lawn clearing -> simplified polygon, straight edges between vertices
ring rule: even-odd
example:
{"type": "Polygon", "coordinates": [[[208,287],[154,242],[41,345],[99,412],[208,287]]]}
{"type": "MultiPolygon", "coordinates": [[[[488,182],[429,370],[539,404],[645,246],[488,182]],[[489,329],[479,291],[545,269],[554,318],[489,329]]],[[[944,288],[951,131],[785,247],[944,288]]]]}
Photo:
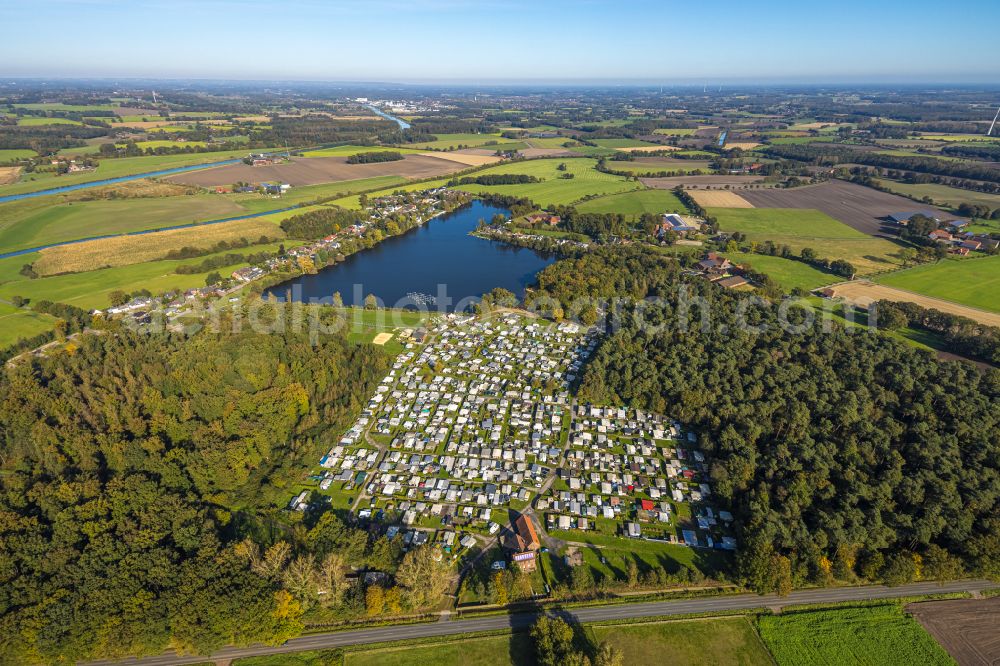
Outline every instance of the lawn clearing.
{"type": "Polygon", "coordinates": [[[46,117],[21,117],[16,125],[24,127],[32,127],[54,125],[83,125],[82,122],[65,118],[54,117],[50,118],[46,117]]]}
{"type": "Polygon", "coordinates": [[[700,205],[706,208],[753,208],[754,206],[748,201],[739,195],[728,191],[692,190],[687,193],[700,205]]]}
{"type": "Polygon", "coordinates": [[[624,664],[650,664],[667,663],[679,665],[695,665],[738,664],[743,666],[770,665],[773,661],[748,618],[744,617],[713,618],[653,623],[605,626],[597,625],[587,626],[586,630],[596,645],[606,641],[622,652],[624,664]]]}
{"type": "Polygon", "coordinates": [[[38,155],[35,151],[28,149],[0,149],[0,164],[4,164],[10,162],[32,158],[38,155]]]}
{"type": "Polygon", "coordinates": [[[817,611],[785,611],[780,615],[759,617],[758,624],[760,635],[779,666],[807,666],[813,664],[868,664],[875,666],[886,664],[945,665],[955,663],[948,655],[915,620],[905,615],[899,603],[817,611]]]}
{"type": "Polygon", "coordinates": [[[687,215],[687,209],[679,199],[669,190],[646,189],[605,196],[589,200],[576,205],[578,211],[588,213],[618,213],[634,218],[646,213],[664,214],[674,212],[687,215]]]}
{"type": "Polygon", "coordinates": [[[252,242],[264,235],[272,239],[284,238],[284,233],[279,227],[263,218],[256,218],[138,235],[121,236],[53,247],[41,251],[39,260],[35,262],[34,269],[40,275],[44,276],[70,272],[84,272],[163,259],[168,252],[186,247],[209,248],[223,240],[231,241],[243,238],[252,242]]]}
{"type": "Polygon", "coordinates": [[[192,196],[177,196],[157,198],[113,199],[86,201],[61,201],[59,195],[51,198],[37,198],[0,204],[0,253],[95,236],[125,233],[235,216],[247,212],[244,207],[224,197],[204,194],[192,196]]]}
{"type": "Polygon", "coordinates": [[[819,287],[841,281],[843,278],[824,271],[800,261],[775,256],[746,253],[723,253],[733,262],[740,265],[747,265],[757,272],[764,273],[773,279],[787,291],[797,288],[810,291],[819,287]]]}
{"type": "Polygon", "coordinates": [[[994,312],[1000,312],[1000,255],[982,258],[968,259],[948,259],[932,264],[927,264],[889,274],[877,279],[879,284],[915,292],[919,294],[994,312]]]}
{"type": "Polygon", "coordinates": [[[615,171],[625,171],[631,173],[645,174],[666,172],[687,173],[699,171],[712,172],[711,160],[677,159],[666,157],[641,157],[628,161],[612,160],[607,163],[608,168],[615,171]]]}
{"type": "Polygon", "coordinates": [[[406,647],[387,648],[346,653],[344,666],[423,666],[427,664],[438,666],[464,666],[468,664],[479,666],[506,666],[510,664],[534,664],[534,645],[526,633],[514,633],[508,636],[500,636],[481,638],[468,638],[434,644],[406,647]]]}
{"type": "Polygon", "coordinates": [[[17,308],[9,304],[0,302],[0,349],[10,346],[22,338],[29,338],[53,328],[56,321],[54,317],[24,309],[17,308]]]}
{"type": "Polygon", "coordinates": [[[891,269],[900,264],[895,255],[900,249],[894,242],[880,238],[874,238],[816,210],[771,208],[708,208],[708,214],[717,218],[721,231],[742,231],[753,243],[769,240],[779,245],[788,245],[796,254],[806,247],[814,249],[819,257],[830,259],[843,259],[853,264],[860,275],[891,269]]]}

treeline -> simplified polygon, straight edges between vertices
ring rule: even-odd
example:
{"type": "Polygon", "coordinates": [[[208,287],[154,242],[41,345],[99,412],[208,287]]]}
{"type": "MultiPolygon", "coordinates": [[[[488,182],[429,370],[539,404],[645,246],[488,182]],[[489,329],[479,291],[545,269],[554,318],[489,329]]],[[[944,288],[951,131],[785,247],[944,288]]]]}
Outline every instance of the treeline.
{"type": "Polygon", "coordinates": [[[261,263],[272,257],[277,256],[273,253],[267,252],[260,252],[247,255],[240,253],[225,253],[227,254],[207,258],[197,264],[184,264],[180,265],[175,268],[175,273],[180,274],[197,274],[211,271],[220,268],[246,262],[246,263],[255,264],[261,263]]]}
{"type": "Polygon", "coordinates": [[[273,116],[270,121],[271,129],[253,132],[250,138],[267,145],[311,146],[332,143],[370,143],[373,137],[381,133],[391,134],[397,126],[394,122],[375,117],[369,121],[340,120],[324,115],[317,114],[300,117],[273,116]]]}
{"type": "Polygon", "coordinates": [[[278,237],[272,238],[262,234],[256,241],[252,242],[244,237],[232,240],[221,240],[211,246],[202,248],[191,246],[184,246],[179,249],[169,251],[163,258],[169,260],[188,259],[233,249],[247,248],[253,245],[259,245],[268,244],[282,240],[278,237]]]}
{"type": "Polygon", "coordinates": [[[324,208],[293,216],[288,218],[281,222],[280,226],[290,238],[305,240],[314,240],[331,235],[345,228],[361,221],[360,215],[356,212],[336,207],[324,207],[324,208]]]}
{"type": "Polygon", "coordinates": [[[349,156],[346,161],[350,164],[362,164],[383,162],[398,161],[404,159],[403,155],[398,152],[392,151],[373,151],[369,152],[357,153],[349,156]]]}
{"type": "Polygon", "coordinates": [[[678,277],[678,266],[663,256],[651,256],[638,248],[601,249],[548,267],[539,274],[540,290],[561,300],[566,307],[580,296],[660,297],[642,307],[625,307],[584,373],[577,399],[606,404],[619,404],[666,413],[691,426],[709,457],[713,498],[738,515],[739,571],[742,580],[759,590],[786,590],[792,585],[864,579],[901,583],[916,579],[951,578],[967,573],[1000,576],[1000,376],[1000,371],[981,372],[967,363],[940,363],[928,354],[873,332],[809,321],[805,310],[790,307],[786,317],[801,330],[781,325],[777,307],[702,281],[678,277]],[[692,321],[687,327],[680,324],[685,311],[692,321]],[[746,322],[762,328],[750,334],[746,322]]]}
{"type": "Polygon", "coordinates": [[[484,185],[507,185],[537,183],[542,181],[535,176],[519,174],[486,174],[478,176],[467,176],[460,178],[450,180],[447,184],[448,187],[473,184],[484,185]]]}
{"type": "Polygon", "coordinates": [[[102,128],[77,125],[60,124],[56,125],[22,126],[14,125],[0,125],[0,149],[31,149],[42,155],[56,152],[64,148],[82,147],[86,145],[86,140],[106,135],[108,130],[102,128]]]}
{"type": "MultiPolygon", "coordinates": [[[[193,336],[122,331],[80,337],[75,351],[22,361],[0,373],[0,619],[0,661],[7,663],[59,663],[160,653],[168,647],[204,655],[227,644],[280,643],[301,632],[304,614],[354,613],[366,594],[347,576],[352,565],[402,568],[400,548],[343,523],[318,502],[289,534],[276,523],[273,501],[284,505],[292,489],[289,483],[356,415],[389,367],[387,357],[372,345],[351,345],[344,338],[327,336],[313,344],[307,335],[277,328],[270,334],[206,332],[193,336]]],[[[280,320],[287,315],[271,305],[265,316],[280,320]]],[[[431,581],[431,568],[418,573],[431,581]]]]}
{"type": "Polygon", "coordinates": [[[994,144],[985,143],[981,145],[970,144],[946,145],[941,149],[941,154],[950,156],[972,158],[979,158],[992,161],[1000,161],[1000,144],[994,144]]]}
{"type": "Polygon", "coordinates": [[[880,300],[869,308],[878,328],[893,330],[908,327],[922,329],[942,336],[948,350],[960,355],[985,362],[1000,367],[1000,328],[988,326],[967,318],[933,309],[924,308],[914,303],[906,302],[896,302],[880,300]]]}
{"type": "Polygon", "coordinates": [[[512,217],[517,218],[528,214],[538,209],[538,206],[532,201],[524,197],[494,193],[483,193],[476,197],[489,206],[505,208],[511,211],[512,217]]]}
{"type": "Polygon", "coordinates": [[[849,147],[817,144],[806,144],[802,145],[769,145],[765,150],[769,156],[790,159],[831,166],[843,163],[854,163],[882,168],[914,171],[958,178],[988,181],[992,183],[1000,183],[1000,169],[980,164],[943,160],[930,157],[889,155],[853,149],[849,147]]]}

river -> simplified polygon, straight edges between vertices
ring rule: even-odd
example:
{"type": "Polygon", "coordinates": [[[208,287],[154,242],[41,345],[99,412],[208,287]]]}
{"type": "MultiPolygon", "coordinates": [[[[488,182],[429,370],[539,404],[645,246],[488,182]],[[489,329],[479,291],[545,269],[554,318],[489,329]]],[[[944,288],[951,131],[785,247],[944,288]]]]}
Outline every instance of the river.
{"type": "Polygon", "coordinates": [[[386,306],[403,307],[418,307],[422,304],[430,310],[453,311],[465,310],[483,294],[495,287],[503,287],[522,297],[526,287],[532,284],[538,271],[553,262],[556,258],[531,250],[469,235],[481,218],[488,221],[498,213],[509,215],[509,211],[476,202],[433,219],[422,226],[385,240],[373,248],[355,253],[343,262],[274,287],[266,292],[284,301],[290,295],[292,300],[330,302],[334,292],[339,292],[346,304],[362,305],[366,295],[373,294],[386,306]]]}
{"type": "Polygon", "coordinates": [[[401,130],[409,129],[412,125],[401,119],[391,115],[372,105],[366,105],[368,109],[383,118],[396,122],[399,126],[401,130]]]}

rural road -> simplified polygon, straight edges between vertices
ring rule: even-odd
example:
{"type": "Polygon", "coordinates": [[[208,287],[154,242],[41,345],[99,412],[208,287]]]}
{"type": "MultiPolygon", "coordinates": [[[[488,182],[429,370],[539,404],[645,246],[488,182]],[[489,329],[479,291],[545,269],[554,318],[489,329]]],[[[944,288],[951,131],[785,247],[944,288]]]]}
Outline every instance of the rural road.
{"type": "MultiPolygon", "coordinates": [[[[976,592],[995,587],[996,583],[984,580],[945,583],[918,583],[896,587],[870,586],[795,591],[785,596],[747,594],[667,601],[586,607],[552,612],[570,617],[578,622],[595,622],[660,616],[780,607],[795,604],[819,604],[959,592],[976,592]]],[[[244,648],[226,648],[213,654],[213,660],[227,660],[252,656],[270,655],[309,650],[320,650],[350,645],[454,635],[464,633],[528,627],[539,614],[527,612],[518,614],[490,616],[474,619],[391,626],[311,635],[293,639],[280,646],[272,647],[258,645],[244,648]]],[[[177,666],[207,661],[204,657],[186,656],[167,653],[159,656],[137,659],[109,660],[86,662],[89,666],[133,665],[152,666],[177,666]]]]}

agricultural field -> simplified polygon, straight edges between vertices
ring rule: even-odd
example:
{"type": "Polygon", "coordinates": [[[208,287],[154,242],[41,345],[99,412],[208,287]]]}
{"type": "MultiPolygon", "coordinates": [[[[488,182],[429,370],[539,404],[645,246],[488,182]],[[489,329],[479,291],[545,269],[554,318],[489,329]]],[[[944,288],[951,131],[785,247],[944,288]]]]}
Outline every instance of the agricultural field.
{"type": "MultiPolygon", "coordinates": [[[[595,169],[596,160],[580,158],[560,159],[556,158],[504,163],[479,171],[474,175],[501,174],[517,174],[532,175],[544,180],[539,183],[488,186],[471,184],[455,188],[475,193],[492,193],[528,197],[540,206],[573,204],[589,196],[600,196],[641,189],[641,186],[622,177],[600,172],[595,169]],[[572,179],[559,178],[565,172],[575,175],[572,179]],[[560,164],[566,164],[566,172],[557,170],[560,164]]],[[[409,190],[427,189],[444,185],[449,181],[442,179],[420,183],[412,183],[405,186],[370,193],[369,198],[389,194],[396,189],[409,190]]],[[[337,205],[354,209],[359,207],[357,195],[332,201],[337,205]]]]}
{"type": "Polygon", "coordinates": [[[561,149],[565,148],[564,144],[568,142],[572,143],[575,141],[570,137],[549,137],[527,138],[523,141],[533,148],[556,149],[561,149]]]}
{"type": "Polygon", "coordinates": [[[724,253],[732,262],[741,265],[749,265],[754,271],[767,274],[787,291],[797,288],[809,291],[825,285],[841,281],[842,278],[800,261],[774,256],[745,253],[724,253]]]}
{"type": "Polygon", "coordinates": [[[760,176],[729,175],[723,174],[714,174],[710,175],[692,175],[658,178],[640,178],[641,182],[647,186],[662,189],[672,189],[680,185],[686,189],[715,188],[723,188],[727,187],[743,190],[749,185],[761,183],[766,179],[760,176]]]}
{"type": "Polygon", "coordinates": [[[0,349],[10,345],[22,338],[27,338],[52,329],[56,319],[48,315],[36,313],[26,309],[17,308],[4,302],[0,302],[0,349]]]}
{"type": "Polygon", "coordinates": [[[413,154],[423,152],[418,149],[388,146],[371,146],[345,145],[304,151],[300,154],[305,158],[322,157],[346,157],[360,153],[379,152],[397,152],[401,154],[413,154]]]}
{"type": "Polygon", "coordinates": [[[995,596],[987,599],[969,599],[923,602],[911,604],[905,608],[949,653],[960,664],[979,662],[993,664],[1000,663],[1000,643],[997,639],[996,625],[997,617],[1000,612],[1000,597],[995,596]]]}
{"type": "Polygon", "coordinates": [[[884,179],[876,181],[882,186],[896,193],[910,197],[921,199],[927,197],[940,204],[955,208],[964,203],[987,206],[993,209],[1000,209],[1000,195],[961,189],[939,184],[910,184],[884,179]]]}
{"type": "Polygon", "coordinates": [[[284,233],[279,227],[263,218],[256,218],[138,235],[120,236],[52,247],[40,251],[39,259],[34,264],[35,271],[42,276],[49,276],[63,273],[86,272],[109,267],[117,267],[162,259],[169,252],[186,247],[209,248],[221,241],[231,241],[243,238],[253,241],[263,236],[273,239],[284,238],[284,233]]]}
{"type": "Polygon", "coordinates": [[[1000,313],[983,309],[972,307],[949,300],[926,295],[903,289],[865,280],[857,280],[832,287],[832,297],[865,309],[874,301],[883,300],[914,303],[926,309],[934,309],[951,314],[968,318],[990,326],[1000,327],[1000,313]]]}
{"type": "Polygon", "coordinates": [[[793,188],[778,188],[741,191],[740,195],[756,207],[763,208],[804,209],[818,210],[860,232],[871,236],[890,237],[895,235],[896,229],[885,230],[882,218],[891,213],[903,211],[926,209],[928,205],[915,202],[906,198],[845,181],[832,180],[820,184],[793,188]]]}
{"type": "Polygon", "coordinates": [[[576,205],[578,211],[588,213],[618,213],[635,218],[645,213],[667,213],[674,212],[687,215],[687,209],[679,199],[669,190],[646,189],[610,195],[588,200],[576,205]]]}
{"type": "Polygon", "coordinates": [[[753,208],[754,206],[742,196],[733,192],[722,190],[691,190],[688,195],[699,205],[705,208],[753,208]]]}
{"type": "Polygon", "coordinates": [[[875,238],[856,230],[817,210],[765,208],[710,208],[708,214],[718,219],[720,231],[741,231],[752,241],[760,242],[770,240],[779,245],[788,245],[796,254],[804,247],[812,248],[821,257],[829,259],[842,259],[850,261],[861,275],[896,268],[900,262],[894,255],[900,250],[897,245],[885,239],[875,238]]]}
{"type": "Polygon", "coordinates": [[[758,624],[760,635],[779,666],[807,666],[813,664],[835,664],[848,663],[877,665],[891,664],[949,665],[955,663],[940,645],[913,619],[905,615],[899,603],[889,603],[869,606],[810,611],[785,611],[779,615],[759,617],[758,624]]]}
{"type": "Polygon", "coordinates": [[[640,140],[623,138],[615,138],[611,139],[594,139],[590,142],[602,148],[607,148],[617,150],[627,150],[637,148],[655,147],[670,150],[671,146],[660,146],[654,143],[640,140]]]}
{"type": "Polygon", "coordinates": [[[490,142],[499,143],[506,141],[498,134],[481,134],[461,133],[447,134],[433,134],[438,139],[431,141],[402,144],[406,147],[423,150],[452,150],[461,147],[475,147],[482,146],[490,142]]]}
{"type": "Polygon", "coordinates": [[[877,283],[993,312],[1000,312],[1000,255],[982,258],[968,259],[948,259],[932,264],[926,264],[886,275],[877,279],[877,283]]]}
{"type": "Polygon", "coordinates": [[[237,203],[246,213],[257,213],[291,206],[322,199],[327,199],[354,193],[393,187],[407,183],[407,178],[392,175],[350,180],[292,188],[278,198],[272,196],[255,193],[238,193],[222,195],[228,200],[237,203]]]}
{"type": "Polygon", "coordinates": [[[34,181],[32,173],[23,175],[20,182],[12,185],[0,187],[0,196],[19,194],[119,177],[203,164],[245,157],[246,150],[215,152],[119,158],[102,160],[95,170],[55,176],[46,176],[34,181]]]}
{"type": "Polygon", "coordinates": [[[23,117],[18,120],[18,126],[25,127],[29,127],[55,125],[84,125],[80,121],[64,118],[55,117],[51,118],[43,117],[23,117]]]}
{"type": "Polygon", "coordinates": [[[0,164],[2,164],[35,157],[37,154],[34,150],[26,149],[0,149],[0,164]]]}
{"type": "Polygon", "coordinates": [[[632,173],[678,172],[687,173],[697,171],[711,172],[712,168],[711,160],[676,159],[665,157],[642,157],[626,161],[613,160],[608,162],[608,167],[615,171],[626,171],[632,173]]]}
{"type": "Polygon", "coordinates": [[[624,664],[648,664],[667,663],[679,665],[693,665],[739,664],[743,666],[770,665],[773,661],[749,619],[744,617],[683,620],[654,623],[617,625],[592,625],[584,628],[594,645],[606,641],[622,652],[624,664]]]}
{"type": "Polygon", "coordinates": [[[399,176],[418,179],[445,175],[466,168],[463,164],[435,157],[409,154],[403,160],[360,164],[348,164],[345,157],[293,158],[287,163],[255,167],[241,163],[222,166],[203,170],[187,172],[166,177],[168,181],[205,187],[228,186],[236,182],[278,182],[289,183],[294,187],[383,176],[399,176]]]}
{"type": "Polygon", "coordinates": [[[654,130],[654,134],[670,136],[691,136],[698,130],[695,128],[659,128],[654,130]]]}
{"type": "MultiPolygon", "coordinates": [[[[204,286],[207,273],[177,275],[174,271],[178,265],[198,263],[207,258],[227,253],[223,252],[216,255],[207,255],[192,259],[151,261],[124,266],[72,274],[58,275],[30,280],[17,274],[21,266],[37,259],[40,253],[0,259],[0,299],[10,300],[11,296],[18,295],[37,301],[43,299],[70,304],[86,309],[102,309],[109,306],[108,294],[115,290],[134,291],[140,289],[146,289],[155,294],[163,292],[204,286]]],[[[278,250],[278,243],[235,250],[244,253],[278,250]]],[[[217,270],[224,274],[242,267],[247,264],[236,264],[217,270]]],[[[286,241],[286,247],[293,247],[299,243],[286,241]]]]}
{"type": "MultiPolygon", "coordinates": [[[[144,150],[162,148],[182,148],[186,147],[195,148],[202,148],[208,145],[205,141],[185,141],[163,140],[148,140],[146,141],[140,141],[136,142],[136,146],[140,149],[144,150]]],[[[243,137],[227,137],[226,141],[236,141],[243,137]]]]}
{"type": "Polygon", "coordinates": [[[224,197],[204,194],[203,195],[132,199],[112,199],[60,202],[56,199],[38,198],[0,204],[0,254],[7,252],[95,236],[125,233],[235,216],[246,212],[244,207],[224,197]]]}

